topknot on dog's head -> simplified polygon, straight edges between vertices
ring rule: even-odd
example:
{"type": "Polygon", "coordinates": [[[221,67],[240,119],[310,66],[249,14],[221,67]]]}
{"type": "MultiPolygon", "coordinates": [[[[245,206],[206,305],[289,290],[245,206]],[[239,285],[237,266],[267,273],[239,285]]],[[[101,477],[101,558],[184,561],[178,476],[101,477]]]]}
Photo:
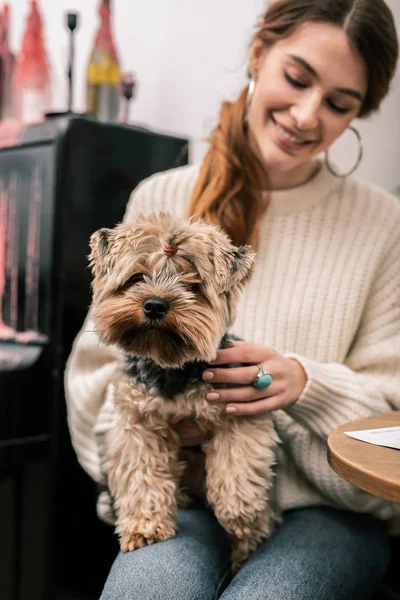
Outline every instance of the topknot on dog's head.
{"type": "Polygon", "coordinates": [[[94,277],[98,280],[110,275],[119,261],[127,260],[133,262],[135,258],[143,261],[146,257],[152,268],[161,270],[167,265],[171,274],[181,272],[185,263],[195,269],[203,283],[213,285],[218,293],[223,293],[235,286],[241,286],[246,282],[251,273],[255,255],[250,246],[236,247],[231,241],[227,234],[217,227],[195,217],[184,219],[169,213],[160,212],[146,216],[141,214],[134,221],[121,223],[112,229],[103,228],[92,234],[90,241],[91,252],[89,258],[94,277]]]}
{"type": "Polygon", "coordinates": [[[221,229],[214,225],[208,224],[205,220],[194,216],[188,220],[184,220],[168,215],[161,215],[161,219],[169,219],[171,237],[168,242],[176,251],[178,257],[186,258],[195,268],[204,284],[212,285],[218,293],[224,293],[236,286],[240,286],[244,284],[251,274],[255,256],[254,252],[249,245],[237,247],[233,244],[227,234],[221,229]]]}

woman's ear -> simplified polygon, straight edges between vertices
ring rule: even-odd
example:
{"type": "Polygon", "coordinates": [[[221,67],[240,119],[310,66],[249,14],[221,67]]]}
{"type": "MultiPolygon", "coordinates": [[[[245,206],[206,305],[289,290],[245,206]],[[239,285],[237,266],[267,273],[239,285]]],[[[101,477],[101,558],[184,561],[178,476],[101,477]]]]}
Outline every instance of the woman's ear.
{"type": "Polygon", "coordinates": [[[250,48],[249,56],[248,71],[249,76],[256,78],[261,66],[261,64],[264,59],[266,49],[264,44],[262,40],[258,37],[256,37],[252,44],[250,48]]]}

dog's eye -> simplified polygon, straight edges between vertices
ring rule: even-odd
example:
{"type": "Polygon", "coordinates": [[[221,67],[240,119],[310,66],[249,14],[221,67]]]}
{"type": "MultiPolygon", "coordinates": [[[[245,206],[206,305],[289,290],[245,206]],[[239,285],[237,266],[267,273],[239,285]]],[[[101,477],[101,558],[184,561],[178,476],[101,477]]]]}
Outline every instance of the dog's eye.
{"type": "Polygon", "coordinates": [[[200,284],[198,283],[192,283],[190,286],[190,291],[195,294],[196,293],[200,291],[200,284]]]}
{"type": "Polygon", "coordinates": [[[140,273],[137,273],[128,278],[128,280],[120,287],[121,291],[124,291],[143,281],[144,279],[144,275],[140,273]]]}

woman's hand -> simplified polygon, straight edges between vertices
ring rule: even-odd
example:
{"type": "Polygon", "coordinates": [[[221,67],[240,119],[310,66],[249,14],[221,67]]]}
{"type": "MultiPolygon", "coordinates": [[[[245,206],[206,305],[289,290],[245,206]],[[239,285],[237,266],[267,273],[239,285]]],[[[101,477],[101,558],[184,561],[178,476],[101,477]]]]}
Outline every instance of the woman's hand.
{"type": "Polygon", "coordinates": [[[239,341],[233,341],[230,348],[218,351],[217,357],[203,373],[203,380],[212,383],[233,384],[225,389],[218,388],[207,394],[207,400],[226,403],[226,412],[238,415],[254,415],[269,411],[285,408],[296,402],[302,393],[307,381],[307,376],[302,366],[297,360],[285,357],[270,347],[257,344],[239,341]],[[259,370],[258,365],[262,365],[266,371],[272,375],[272,383],[266,389],[256,389],[253,384],[259,370]],[[246,363],[244,367],[220,368],[213,368],[219,365],[225,365],[231,363],[246,363]]]}

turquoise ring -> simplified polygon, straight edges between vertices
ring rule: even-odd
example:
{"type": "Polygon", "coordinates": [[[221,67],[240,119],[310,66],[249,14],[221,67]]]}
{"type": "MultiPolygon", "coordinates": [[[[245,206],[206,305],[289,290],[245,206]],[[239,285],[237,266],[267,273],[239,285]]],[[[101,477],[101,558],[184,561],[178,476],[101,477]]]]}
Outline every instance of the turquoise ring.
{"type": "Polygon", "coordinates": [[[254,380],[253,385],[256,389],[264,389],[268,388],[271,384],[273,380],[273,378],[271,374],[265,370],[263,366],[261,365],[257,365],[259,370],[257,375],[254,380]]]}

